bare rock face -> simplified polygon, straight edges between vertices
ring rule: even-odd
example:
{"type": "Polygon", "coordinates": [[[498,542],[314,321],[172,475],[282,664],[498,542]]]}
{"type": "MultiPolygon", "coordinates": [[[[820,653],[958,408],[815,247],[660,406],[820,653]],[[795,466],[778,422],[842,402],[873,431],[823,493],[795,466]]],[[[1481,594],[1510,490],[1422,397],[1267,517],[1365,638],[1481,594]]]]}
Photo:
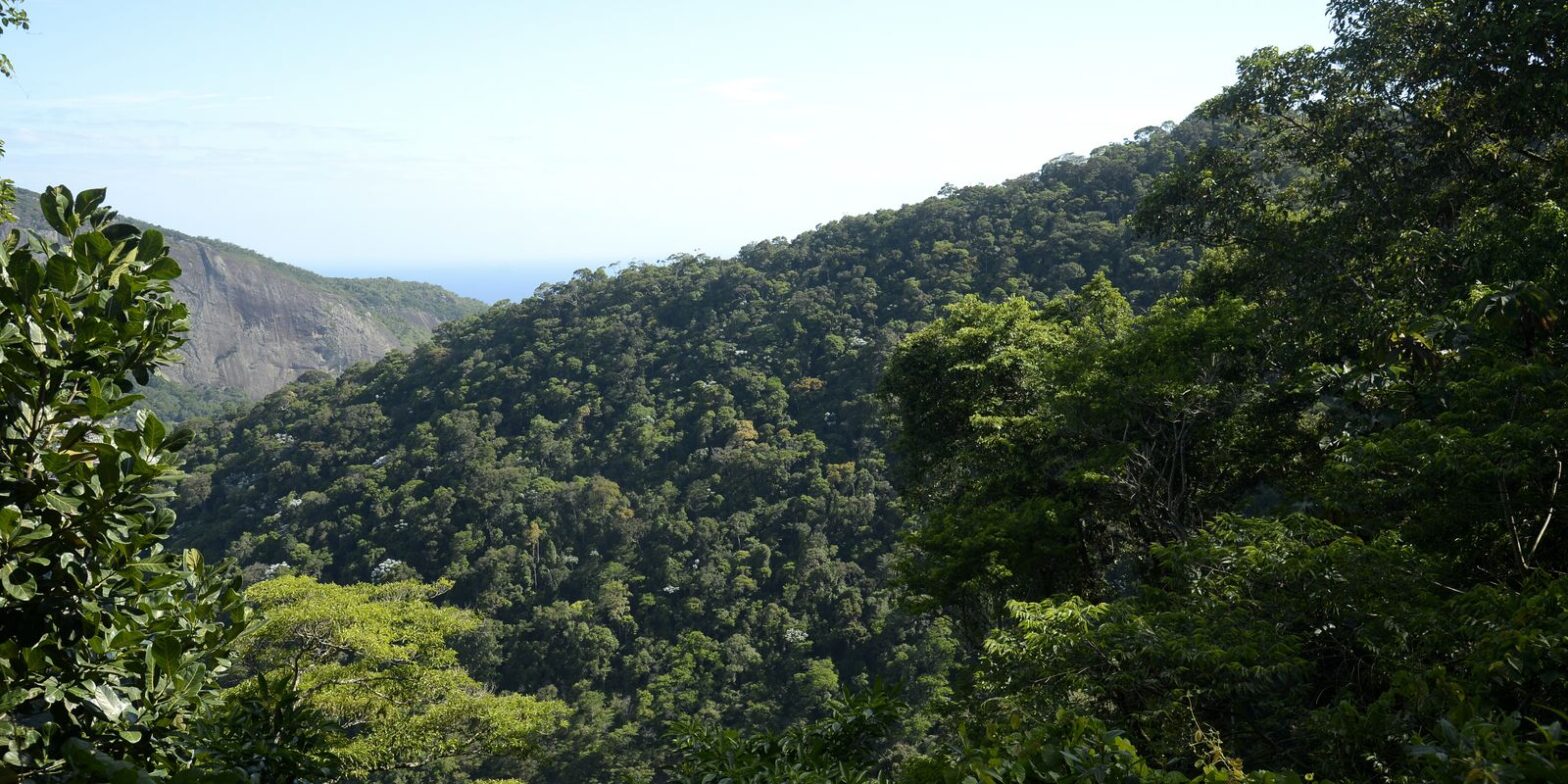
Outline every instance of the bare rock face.
{"type": "MultiPolygon", "coordinates": [[[[375,360],[392,350],[418,343],[439,323],[479,311],[484,305],[432,285],[391,280],[330,278],[268,259],[260,254],[219,241],[189,236],[159,227],[183,271],[173,286],[190,311],[191,328],[182,351],[184,362],[161,371],[165,377],[184,387],[226,391],[256,400],[311,370],[337,372],[358,362],[375,360]]],[[[38,206],[38,194],[20,190],[14,207],[20,226],[40,232],[49,231],[38,206]]]]}
{"type": "Polygon", "coordinates": [[[191,310],[192,330],[182,351],[186,361],[164,371],[167,376],[184,384],[236,389],[257,399],[312,369],[339,371],[356,362],[375,359],[402,345],[390,330],[340,295],[321,290],[245,259],[231,259],[214,247],[186,238],[170,241],[171,255],[182,263],[183,273],[175,282],[175,289],[191,310]]]}

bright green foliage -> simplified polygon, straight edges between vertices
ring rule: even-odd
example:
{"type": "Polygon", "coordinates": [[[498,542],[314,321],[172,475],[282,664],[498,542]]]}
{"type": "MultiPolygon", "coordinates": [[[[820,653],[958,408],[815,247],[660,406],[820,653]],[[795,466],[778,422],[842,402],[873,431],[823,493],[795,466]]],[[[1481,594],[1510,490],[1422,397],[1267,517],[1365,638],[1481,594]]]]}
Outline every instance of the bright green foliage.
{"type": "MultiPolygon", "coordinates": [[[[237,646],[237,659],[247,669],[296,693],[304,708],[323,716],[330,738],[327,749],[350,780],[362,780],[379,772],[427,768],[452,758],[475,765],[488,759],[524,758],[534,750],[543,735],[558,726],[565,709],[560,703],[514,694],[494,694],[485,689],[463,669],[449,641],[476,629],[480,620],[470,612],[435,605],[430,601],[451,586],[404,582],[339,586],[291,575],[258,583],[247,589],[246,598],[264,618],[237,646]]],[[[235,705],[265,696],[265,680],[254,680],[238,686],[228,700],[235,705]]]]}
{"type": "Polygon", "coordinates": [[[172,463],[187,434],[173,434],[152,414],[122,415],[139,397],[126,393],[174,357],[187,323],[185,308],[171,297],[169,281],[180,273],[158,233],[115,222],[98,189],[76,195],[58,186],[43,194],[43,210],[64,245],[33,234],[11,233],[0,247],[0,428],[0,734],[4,776],[41,777],[62,772],[68,745],[84,756],[133,762],[145,770],[168,771],[188,765],[192,752],[181,740],[213,693],[213,676],[224,669],[226,650],[246,619],[236,576],[207,566],[197,550],[175,553],[163,549],[175,515],[160,503],[179,474],[172,463]]]}

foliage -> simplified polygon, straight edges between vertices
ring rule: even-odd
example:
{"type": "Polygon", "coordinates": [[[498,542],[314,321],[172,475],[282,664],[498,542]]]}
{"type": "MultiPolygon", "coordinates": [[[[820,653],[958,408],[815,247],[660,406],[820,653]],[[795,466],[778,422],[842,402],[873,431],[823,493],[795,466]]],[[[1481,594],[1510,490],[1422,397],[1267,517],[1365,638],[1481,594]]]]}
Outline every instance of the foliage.
{"type": "MultiPolygon", "coordinates": [[[[475,764],[489,758],[523,757],[533,751],[542,734],[554,728],[563,713],[563,705],[522,695],[489,693],[463,669],[448,641],[475,630],[480,621],[471,613],[430,603],[449,585],[396,582],[344,586],[324,584],[306,577],[286,576],[251,585],[245,596],[263,618],[237,645],[236,659],[257,677],[234,688],[227,701],[240,710],[282,700],[279,710],[310,712],[312,720],[260,718],[263,727],[275,724],[292,733],[302,726],[313,730],[322,752],[304,760],[288,759],[291,765],[340,763],[343,777],[362,781],[384,771],[423,769],[452,758],[475,764]]],[[[259,720],[247,714],[246,726],[259,720]]]]}
{"type": "Polygon", "coordinates": [[[1418,781],[1407,746],[1453,716],[1471,717],[1497,711],[1540,712],[1539,706],[1568,704],[1560,676],[1563,654],[1551,652],[1568,629],[1561,611],[1568,582],[1553,581],[1522,591],[1483,587],[1456,594],[1435,586],[1433,564],[1389,535],[1367,543],[1310,517],[1279,519],[1222,518],[1188,542],[1154,549],[1146,583],[1135,596],[1094,604],[1079,597],[1012,605],[1016,625],[989,640],[981,690],[1038,723],[1064,707],[1121,726],[1149,756],[1170,767],[1190,759],[1194,731],[1253,765],[1280,770],[1312,771],[1331,780],[1375,780],[1399,770],[1418,781]]]}
{"type": "MultiPolygon", "coordinates": [[[[1183,289],[1080,349],[1070,303],[964,303],[895,351],[887,382],[910,463],[909,494],[925,513],[903,571],[911,588],[991,634],[960,724],[991,728],[924,764],[952,772],[977,759],[987,775],[1052,781],[1088,753],[1078,749],[1039,770],[1031,740],[1086,721],[1127,741],[1122,762],[1167,772],[1210,767],[1233,780],[1260,768],[1347,781],[1560,780],[1566,542],[1552,527],[1567,429],[1563,333],[1564,181],[1568,152],[1561,114],[1568,76],[1558,49],[1568,14],[1559,4],[1340,0],[1330,4],[1339,40],[1324,51],[1261,51],[1242,61],[1237,83],[1201,110],[1227,137],[1198,150],[1154,184],[1135,221],[1144,228],[1212,246],[1183,289]]],[[[1103,771],[1135,780],[1163,779],[1116,763],[1103,771]]]]}
{"type": "MultiPolygon", "coordinates": [[[[7,28],[29,29],[29,19],[26,11],[21,7],[23,0],[0,0],[0,34],[7,28]]],[[[9,77],[13,75],[13,65],[7,56],[0,52],[0,76],[9,77]]]]}
{"type": "Polygon", "coordinates": [[[853,784],[888,781],[883,775],[866,772],[877,765],[879,746],[883,743],[890,725],[897,719],[902,707],[886,688],[874,688],[867,691],[825,701],[825,717],[795,725],[779,732],[762,731],[747,733],[716,728],[693,719],[675,723],[671,730],[671,742],[679,757],[669,773],[669,780],[681,784],[700,784],[723,780],[739,784],[853,784]]]}
{"type": "MultiPolygon", "coordinates": [[[[0,0],[0,34],[7,28],[29,29],[29,21],[25,10],[21,8],[22,0],[0,0]]],[[[15,219],[9,208],[15,199],[14,182],[7,178],[0,178],[0,224],[15,219]]],[[[9,77],[14,73],[12,63],[4,53],[0,51],[0,76],[9,77]]],[[[4,142],[0,139],[0,159],[4,156],[4,142]]]]}
{"type": "Polygon", "coordinates": [[[1445,720],[1440,723],[1430,742],[1415,746],[1411,751],[1423,765],[1418,776],[1421,781],[1450,783],[1483,781],[1505,783],[1561,780],[1568,765],[1564,750],[1564,730],[1560,721],[1537,725],[1526,731],[1517,713],[1498,717],[1472,717],[1459,726],[1445,720]]]}
{"type": "Polygon", "coordinates": [[[1563,337],[1558,328],[1568,286],[1561,259],[1568,255],[1565,115],[1568,75],[1557,49],[1568,11],[1552,4],[1343,1],[1330,4],[1339,41],[1321,52],[1262,50],[1242,62],[1238,82],[1202,110],[1257,130],[1235,149],[1207,149],[1157,187],[1138,219],[1149,227],[1230,247],[1199,270],[1196,292],[1231,291],[1273,311],[1263,337],[1280,347],[1279,373],[1316,392],[1320,448],[1302,450],[1305,459],[1325,465],[1298,493],[1371,533],[1381,527],[1398,527],[1406,539],[1442,552],[1457,578],[1483,571],[1499,579],[1566,565],[1568,541],[1544,536],[1556,493],[1563,428],[1563,337]],[[1311,172],[1282,187],[1262,187],[1286,170],[1311,172]]]}
{"type": "Polygon", "coordinates": [[[143,398],[131,411],[144,409],[154,412],[162,419],[191,427],[200,426],[199,421],[219,416],[236,414],[249,406],[251,401],[241,393],[231,389],[181,384],[158,375],[139,391],[143,398]]]}
{"type": "Polygon", "coordinates": [[[161,504],[179,473],[172,462],[189,433],[171,433],[157,417],[143,411],[127,422],[120,414],[139,399],[129,391],[172,358],[186,326],[186,308],[172,298],[169,281],[180,273],[158,233],[115,222],[100,189],[75,195],[58,186],[42,194],[42,210],[65,244],[55,245],[35,234],[13,231],[4,241],[0,282],[0,499],[0,727],[5,775],[38,779],[63,773],[74,748],[77,757],[129,761],[149,770],[174,770],[190,764],[192,754],[182,740],[196,714],[213,698],[213,677],[225,668],[228,647],[246,623],[236,576],[205,564],[198,551],[170,552],[164,546],[175,515],[161,504]]]}
{"type": "Polygon", "coordinates": [[[1196,775],[1152,766],[1122,731],[1110,729],[1097,720],[1061,711],[1042,724],[1026,727],[1017,722],[988,722],[977,732],[963,732],[947,753],[917,760],[906,767],[900,780],[905,784],[956,784],[1016,782],[1056,782],[1079,784],[1118,782],[1125,784],[1294,784],[1308,779],[1288,774],[1248,771],[1200,732],[1193,735],[1193,745],[1204,748],[1207,756],[1195,765],[1196,775]]]}
{"type": "Polygon", "coordinates": [[[734,259],[680,258],[611,275],[592,272],[439,332],[430,344],[344,375],[293,386],[205,432],[197,469],[181,490],[185,540],[238,557],[255,578],[282,571],[403,587],[411,577],[451,580],[451,599],[488,617],[464,624],[457,647],[480,680],[570,703],[573,715],[538,768],[481,772],[587,782],[672,774],[691,780],[1152,781],[1560,779],[1568,542],[1553,525],[1568,426],[1563,319],[1568,230],[1568,62],[1561,50],[1568,11],[1559,4],[1440,0],[1333,0],[1336,44],[1320,51],[1261,50],[1241,62],[1237,82],[1190,120],[996,187],[953,189],[918,205],[830,223],[794,239],[751,244],[734,259]],[[913,707],[900,721],[845,716],[833,696],[881,677],[904,684],[913,707]],[[652,749],[676,727],[669,763],[652,749]]]}
{"type": "Polygon", "coordinates": [[[1027,296],[1037,302],[1102,270],[1142,304],[1175,285],[1193,253],[1136,239],[1125,224],[1140,190],[1210,128],[1200,125],[1150,129],[1137,139],[999,186],[960,189],[909,207],[829,223],[797,238],[749,245],[736,259],[685,258],[608,273],[586,273],[525,300],[440,329],[432,343],[365,368],[292,386],[207,430],[181,493],[182,539],[239,558],[256,579],[275,567],[341,582],[414,577],[452,580],[450,600],[493,619],[464,644],[476,676],[501,688],[565,699],[575,716],[533,776],[543,780],[604,781],[651,776],[668,723],[682,717],[776,727],[808,716],[841,688],[865,688],[875,674],[902,685],[917,705],[951,691],[946,673],[957,647],[949,622],[912,616],[889,584],[893,549],[906,518],[895,502],[877,391],[883,363],[902,336],[966,294],[1027,296]]]}
{"type": "Polygon", "coordinates": [[[1256,342],[1257,309],[1235,298],[1219,298],[1210,305],[1171,295],[1136,320],[1127,302],[1105,278],[1095,278],[1080,291],[1035,308],[1020,298],[993,305],[970,298],[951,307],[946,318],[909,338],[894,352],[883,387],[902,426],[897,446],[904,461],[905,497],[926,514],[923,525],[910,537],[916,549],[902,567],[905,584],[929,606],[946,608],[974,631],[999,623],[1005,600],[1084,590],[1122,573],[1125,556],[1144,545],[1183,537],[1208,513],[1244,497],[1272,477],[1269,463],[1246,463],[1241,456],[1278,447],[1281,438],[1299,439],[1254,382],[1267,370],[1268,348],[1256,342]]]}
{"type": "Polygon", "coordinates": [[[308,703],[296,684],[286,679],[268,679],[265,673],[259,673],[245,687],[225,690],[222,705],[205,716],[195,735],[201,754],[201,767],[210,770],[240,773],[250,784],[287,784],[328,781],[336,778],[343,765],[331,746],[334,740],[332,721],[321,711],[308,703]]]}

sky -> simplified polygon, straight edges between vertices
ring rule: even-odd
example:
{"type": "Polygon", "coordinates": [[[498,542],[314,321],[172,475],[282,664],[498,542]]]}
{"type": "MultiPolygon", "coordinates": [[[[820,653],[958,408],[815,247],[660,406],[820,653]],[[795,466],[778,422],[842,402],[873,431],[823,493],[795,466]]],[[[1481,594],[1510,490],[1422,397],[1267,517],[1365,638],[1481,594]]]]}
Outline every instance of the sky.
{"type": "Polygon", "coordinates": [[[795,234],[836,218],[916,202],[948,184],[994,183],[1031,172],[1051,158],[1124,139],[1142,127],[1180,118],[1232,80],[1236,58],[1262,46],[1322,46],[1332,41],[1323,0],[948,0],[718,1],[350,0],[26,0],[33,28],[0,35],[16,75],[0,82],[0,175],[34,191],[50,184],[109,188],[110,203],[126,214],[193,234],[218,237],[329,275],[381,275],[436,282],[481,299],[520,298],[576,269],[695,252],[729,256],[747,242],[795,234]]]}

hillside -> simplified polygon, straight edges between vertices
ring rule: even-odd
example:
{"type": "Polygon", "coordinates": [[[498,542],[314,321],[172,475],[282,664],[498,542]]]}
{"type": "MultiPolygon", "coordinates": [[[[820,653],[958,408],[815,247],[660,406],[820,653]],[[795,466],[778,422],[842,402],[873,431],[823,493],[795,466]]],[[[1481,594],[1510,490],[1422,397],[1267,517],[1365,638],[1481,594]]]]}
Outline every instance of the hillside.
{"type": "MultiPolygon", "coordinates": [[[[154,399],[165,413],[212,413],[210,404],[259,398],[311,370],[337,372],[357,362],[374,360],[395,349],[409,347],[428,336],[437,324],[478,312],[484,305],[432,285],[381,278],[329,278],[267,258],[259,253],[217,240],[195,237],[160,227],[183,271],[175,283],[176,293],[190,308],[192,328],[182,352],[186,360],[162,371],[168,382],[153,386],[154,399]]],[[[20,189],[14,208],[21,226],[47,232],[35,193],[20,189]]]]}
{"type": "MultiPolygon", "coordinates": [[[[733,258],[682,256],[613,273],[586,270],[525,300],[435,326],[429,340],[334,374],[311,370],[249,407],[172,429],[134,394],[158,368],[176,361],[189,318],[172,285],[181,270],[159,232],[114,222],[101,190],[48,189],[42,209],[61,238],[6,236],[0,279],[0,780],[510,784],[963,784],[1011,782],[1496,784],[1568,780],[1568,543],[1560,517],[1568,423],[1568,4],[1334,0],[1332,46],[1256,50],[1239,60],[1236,80],[1189,117],[999,185],[942,189],[934,198],[746,246],[733,258]]],[[[419,292],[353,290],[331,296],[392,310],[419,292]]],[[[0,0],[0,30],[28,22],[0,0]]]]}
{"type": "Polygon", "coordinates": [[[340,581],[445,576],[457,581],[450,600],[479,609],[496,622],[473,646],[474,666],[502,688],[566,697],[578,709],[570,741],[556,745],[543,780],[595,781],[647,770],[666,723],[680,715],[769,723],[805,714],[826,695],[875,672],[921,685],[917,698],[941,697],[955,642],[946,622],[902,615],[889,581],[890,558],[906,520],[891,491],[887,425],[875,396],[885,359],[902,338],[966,294],[1044,300],[1103,272],[1143,305],[1176,286],[1195,256],[1190,246],[1160,247],[1135,238],[1126,221],[1146,186],[1210,129],[1200,122],[1145,130],[1134,139],[999,185],[956,189],[914,205],[831,222],[793,239],[750,244],[735,258],[681,258],[610,274],[583,274],[526,300],[438,330],[434,341],[342,375],[284,387],[241,418],[220,422],[191,455],[179,503],[182,536],[216,555],[233,554],[255,575],[287,569],[340,581]]]}

